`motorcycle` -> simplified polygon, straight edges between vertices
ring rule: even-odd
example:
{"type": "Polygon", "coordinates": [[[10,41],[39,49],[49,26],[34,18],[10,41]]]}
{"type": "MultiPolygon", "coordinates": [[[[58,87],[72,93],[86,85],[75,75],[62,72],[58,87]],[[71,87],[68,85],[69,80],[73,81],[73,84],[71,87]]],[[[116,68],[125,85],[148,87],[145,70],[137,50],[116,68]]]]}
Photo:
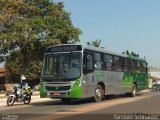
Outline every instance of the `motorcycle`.
{"type": "Polygon", "coordinates": [[[153,92],[160,91],[160,85],[159,84],[155,84],[152,86],[152,90],[153,92]]]}
{"type": "Polygon", "coordinates": [[[15,102],[23,102],[25,104],[29,104],[31,100],[31,97],[32,93],[30,87],[29,86],[24,89],[26,90],[18,89],[15,87],[13,89],[12,94],[8,96],[7,101],[7,105],[9,106],[14,105],[15,102]]]}

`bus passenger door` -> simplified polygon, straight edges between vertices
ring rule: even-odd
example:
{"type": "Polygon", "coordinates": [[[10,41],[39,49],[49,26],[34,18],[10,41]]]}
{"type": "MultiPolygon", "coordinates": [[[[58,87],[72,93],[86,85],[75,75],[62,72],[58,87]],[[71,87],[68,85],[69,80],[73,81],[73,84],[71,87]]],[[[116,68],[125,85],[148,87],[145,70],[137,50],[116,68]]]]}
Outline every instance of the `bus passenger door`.
{"type": "Polygon", "coordinates": [[[86,52],[84,53],[83,66],[83,79],[82,83],[83,89],[83,97],[89,97],[94,96],[94,85],[95,77],[94,73],[93,58],[93,54],[91,53],[86,52]]]}

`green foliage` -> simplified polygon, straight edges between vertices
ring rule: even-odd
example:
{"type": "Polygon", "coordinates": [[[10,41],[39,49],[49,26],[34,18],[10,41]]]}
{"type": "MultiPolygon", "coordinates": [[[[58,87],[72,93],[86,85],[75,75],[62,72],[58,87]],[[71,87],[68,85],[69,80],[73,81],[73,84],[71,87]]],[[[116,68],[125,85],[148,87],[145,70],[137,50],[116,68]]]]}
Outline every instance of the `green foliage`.
{"type": "Polygon", "coordinates": [[[134,53],[136,52],[131,52],[131,53],[127,50],[124,52],[123,50],[122,54],[124,54],[135,57],[139,57],[139,54],[134,53]]]}
{"type": "Polygon", "coordinates": [[[126,51],[126,55],[130,55],[130,53],[127,49],[126,51]]]}
{"type": "Polygon", "coordinates": [[[20,79],[22,68],[21,59],[21,55],[19,51],[20,50],[16,50],[12,52],[11,52],[9,56],[6,57],[6,62],[5,67],[7,71],[6,72],[6,79],[7,79],[11,82],[12,81],[16,82],[20,81],[20,79]]]}
{"type": "Polygon", "coordinates": [[[101,42],[102,41],[97,39],[95,40],[90,42],[86,42],[87,45],[96,47],[100,47],[101,42]]]}
{"type": "Polygon", "coordinates": [[[123,54],[125,54],[124,50],[122,53],[123,54]]]}
{"type": "MultiPolygon", "coordinates": [[[[39,77],[39,71],[37,75],[36,71],[40,70],[41,65],[43,58],[44,51],[47,46],[59,44],[64,44],[69,42],[72,43],[79,42],[79,36],[81,33],[80,29],[74,27],[70,18],[70,13],[66,12],[64,9],[64,4],[61,2],[56,3],[52,2],[49,0],[13,0],[1,0],[0,3],[0,39],[0,58],[1,62],[5,60],[5,56],[10,54],[11,52],[16,50],[18,54],[19,58],[19,64],[21,69],[20,74],[26,74],[26,76],[30,76],[29,78],[31,79],[37,77],[39,77]],[[35,75],[32,74],[35,73],[35,75]]],[[[11,59],[14,63],[17,59],[11,59]]],[[[9,61],[7,57],[7,64],[9,64],[10,60],[9,61]]],[[[13,66],[9,65],[11,66],[6,68],[8,69],[13,66]]]]}

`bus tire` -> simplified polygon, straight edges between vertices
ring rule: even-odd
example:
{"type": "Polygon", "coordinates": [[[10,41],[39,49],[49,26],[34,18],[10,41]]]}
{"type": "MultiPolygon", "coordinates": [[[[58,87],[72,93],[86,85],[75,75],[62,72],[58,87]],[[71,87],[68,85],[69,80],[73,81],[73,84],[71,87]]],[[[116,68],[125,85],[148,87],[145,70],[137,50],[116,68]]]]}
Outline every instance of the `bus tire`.
{"type": "Polygon", "coordinates": [[[61,101],[66,104],[67,104],[71,103],[71,99],[67,98],[62,98],[61,101]]]}
{"type": "Polygon", "coordinates": [[[135,97],[135,95],[136,97],[137,87],[135,83],[133,83],[132,86],[130,95],[131,97],[135,97]]]}
{"type": "Polygon", "coordinates": [[[104,100],[104,90],[103,90],[101,85],[97,85],[95,91],[94,101],[96,102],[100,102],[100,101],[104,100]]]}

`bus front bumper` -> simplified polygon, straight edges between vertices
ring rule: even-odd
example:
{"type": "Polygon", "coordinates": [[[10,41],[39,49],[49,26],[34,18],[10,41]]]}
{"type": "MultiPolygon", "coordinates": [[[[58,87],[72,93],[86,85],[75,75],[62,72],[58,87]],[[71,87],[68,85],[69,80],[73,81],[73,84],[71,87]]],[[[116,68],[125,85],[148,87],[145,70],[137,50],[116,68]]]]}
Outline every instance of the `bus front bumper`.
{"type": "Polygon", "coordinates": [[[69,93],[71,92],[67,91],[54,91],[50,92],[52,91],[47,91],[47,97],[50,97],[51,99],[55,98],[59,99],[57,98],[68,98],[69,97],[69,93]]]}

